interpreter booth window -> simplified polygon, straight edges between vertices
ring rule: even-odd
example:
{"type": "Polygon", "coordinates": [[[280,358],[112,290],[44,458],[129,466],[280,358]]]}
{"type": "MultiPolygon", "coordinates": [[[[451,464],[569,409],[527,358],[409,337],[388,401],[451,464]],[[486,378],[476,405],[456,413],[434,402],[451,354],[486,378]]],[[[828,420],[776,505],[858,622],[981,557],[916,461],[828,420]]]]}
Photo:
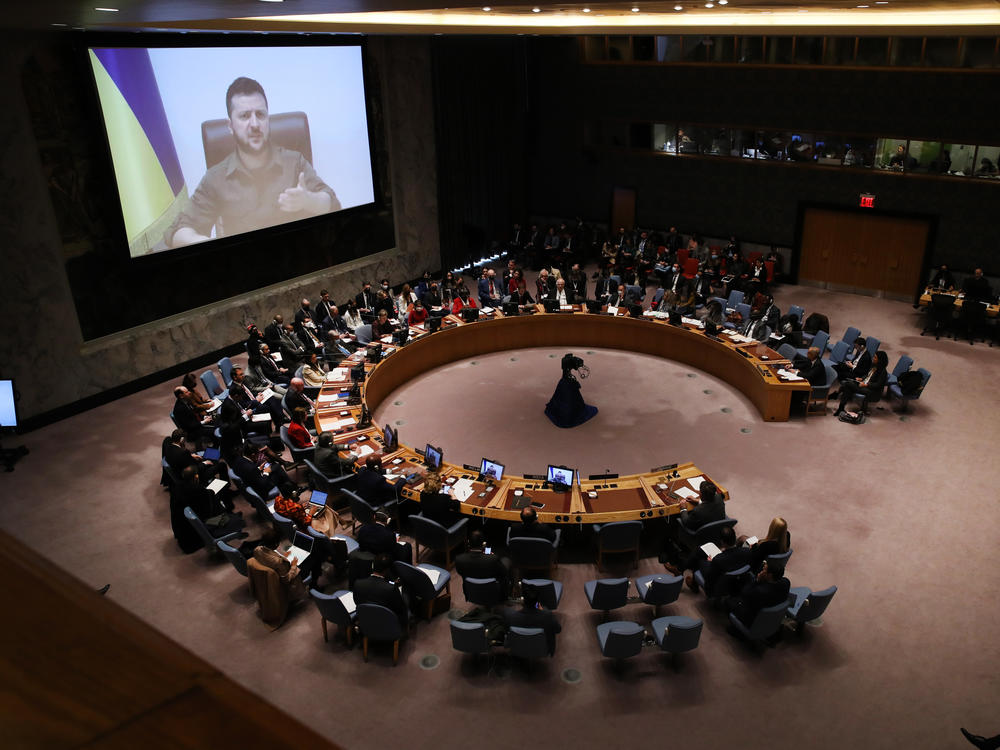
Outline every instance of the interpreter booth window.
{"type": "Polygon", "coordinates": [[[636,36],[632,38],[633,44],[633,59],[636,61],[653,61],[655,57],[655,37],[651,36],[636,36]]]}
{"type": "Polygon", "coordinates": [[[635,122],[630,124],[629,129],[629,144],[632,149],[648,150],[654,147],[653,134],[653,124],[646,122],[635,122]]]}
{"type": "Polygon", "coordinates": [[[967,68],[986,69],[998,66],[997,54],[998,40],[993,37],[970,37],[964,39],[961,55],[961,66],[967,68]]]}
{"type": "Polygon", "coordinates": [[[801,163],[810,163],[815,161],[814,135],[806,133],[791,133],[786,151],[788,160],[801,163]]]}
{"type": "Polygon", "coordinates": [[[603,145],[618,148],[625,148],[629,145],[630,137],[630,127],[629,123],[611,120],[603,122],[603,145]]]}
{"type": "Polygon", "coordinates": [[[823,37],[795,36],[794,63],[802,65],[817,65],[822,64],[823,58],[823,37]]]}
{"type": "Polygon", "coordinates": [[[757,136],[755,131],[751,130],[732,130],[732,137],[731,156],[739,158],[755,158],[757,146],[757,136]]]}
{"type": "Polygon", "coordinates": [[[887,37],[860,37],[858,40],[855,64],[859,66],[883,66],[887,64],[889,40],[887,37]]]}
{"type": "Polygon", "coordinates": [[[726,128],[714,127],[702,129],[705,135],[705,141],[707,148],[703,153],[707,155],[727,157],[731,155],[732,148],[730,131],[726,128]]]}
{"type": "Polygon", "coordinates": [[[857,39],[853,37],[828,37],[824,61],[826,65],[854,65],[855,51],[857,39]]]}
{"type": "Polygon", "coordinates": [[[681,124],[678,129],[677,138],[679,153],[684,154],[699,154],[707,152],[710,146],[707,134],[704,129],[694,125],[686,124],[681,124]]]}
{"type": "Polygon", "coordinates": [[[613,61],[631,61],[632,57],[631,44],[631,38],[627,36],[612,36],[608,38],[608,60],[613,61]]]}
{"type": "Polygon", "coordinates": [[[849,136],[845,138],[845,151],[843,161],[843,166],[850,167],[871,168],[874,163],[877,143],[875,139],[867,137],[853,136],[849,136]]]}
{"type": "Polygon", "coordinates": [[[890,65],[897,67],[908,67],[921,66],[923,61],[924,37],[896,37],[891,40],[890,55],[890,65]]]}
{"type": "Polygon", "coordinates": [[[764,38],[753,36],[751,37],[740,37],[738,41],[738,62],[743,63],[760,63],[764,62],[764,38]]]}
{"type": "Polygon", "coordinates": [[[906,167],[910,158],[907,152],[907,140],[903,139],[878,139],[876,162],[876,166],[881,169],[897,171],[903,171],[906,167]]]}
{"type": "Polygon", "coordinates": [[[950,161],[950,167],[948,173],[954,176],[962,177],[974,175],[975,169],[975,160],[976,146],[973,144],[954,144],[944,143],[942,146],[942,154],[947,153],[947,157],[950,161]]]}
{"type": "Polygon", "coordinates": [[[676,154],[676,142],[677,128],[675,123],[654,123],[653,128],[653,141],[655,150],[667,153],[676,154]]]}
{"type": "Polygon", "coordinates": [[[844,137],[833,135],[829,136],[817,135],[814,144],[814,150],[817,164],[825,166],[834,166],[838,167],[842,165],[846,151],[845,142],[844,137]]]}
{"type": "Polygon", "coordinates": [[[988,179],[1000,179],[1000,147],[996,146],[984,146],[980,145],[977,150],[975,176],[988,179]]]}
{"type": "Polygon", "coordinates": [[[787,157],[787,148],[790,142],[790,137],[788,133],[779,131],[764,131],[759,141],[757,158],[784,161],[787,157]]]}
{"type": "Polygon", "coordinates": [[[793,60],[794,37],[788,36],[774,36],[768,37],[767,50],[767,62],[771,64],[792,64],[793,60]]]}
{"type": "Polygon", "coordinates": [[[706,63],[714,61],[716,40],[713,37],[707,36],[700,37],[688,36],[684,38],[684,60],[688,62],[693,62],[706,63]]]}
{"type": "Polygon", "coordinates": [[[958,38],[950,38],[928,37],[926,41],[924,60],[925,64],[930,67],[956,67],[958,63],[958,38]]]}
{"type": "Polygon", "coordinates": [[[605,36],[589,36],[584,38],[584,59],[589,62],[593,62],[606,61],[608,58],[607,39],[605,36]]]}
{"type": "Polygon", "coordinates": [[[668,36],[662,35],[655,37],[655,43],[656,47],[655,56],[656,61],[663,63],[677,62],[683,60],[683,48],[681,36],[668,36]]]}
{"type": "Polygon", "coordinates": [[[712,42],[711,48],[712,62],[721,63],[731,63],[736,61],[736,38],[732,36],[716,36],[711,38],[712,42]]]}
{"type": "Polygon", "coordinates": [[[913,159],[912,172],[919,173],[940,174],[946,172],[950,169],[950,155],[943,152],[941,143],[934,141],[920,141],[910,140],[908,153],[913,159]]]}

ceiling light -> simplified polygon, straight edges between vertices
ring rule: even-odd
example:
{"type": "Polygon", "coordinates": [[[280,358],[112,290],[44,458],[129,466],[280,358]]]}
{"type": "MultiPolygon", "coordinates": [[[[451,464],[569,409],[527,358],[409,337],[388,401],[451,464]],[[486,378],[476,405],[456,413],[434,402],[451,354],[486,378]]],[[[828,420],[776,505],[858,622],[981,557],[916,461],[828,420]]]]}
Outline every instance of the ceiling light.
{"type": "Polygon", "coordinates": [[[119,8],[101,7],[96,7],[94,8],[96,11],[107,12],[119,12],[119,8]]]}
{"type": "Polygon", "coordinates": [[[714,7],[714,3],[712,2],[706,2],[705,5],[706,8],[712,8],[714,7]]]}
{"type": "Polygon", "coordinates": [[[266,2],[283,2],[283,0],[261,0],[259,1],[266,2]]]}
{"type": "Polygon", "coordinates": [[[590,13],[592,9],[588,8],[583,8],[582,11],[584,13],[590,13]]]}
{"type": "Polygon", "coordinates": [[[535,7],[531,9],[533,13],[537,13],[541,12],[541,9],[539,7],[535,7]]]}
{"type": "Polygon", "coordinates": [[[641,10],[637,7],[632,7],[630,12],[637,13],[641,10]]]}
{"type": "Polygon", "coordinates": [[[679,11],[683,10],[683,6],[679,5],[674,6],[674,8],[675,11],[679,11]]]}
{"type": "Polygon", "coordinates": [[[491,6],[485,6],[481,9],[485,12],[489,12],[492,10],[491,6]]]}
{"type": "Polygon", "coordinates": [[[876,4],[888,4],[889,2],[889,0],[876,0],[876,4]]]}
{"type": "Polygon", "coordinates": [[[729,0],[717,0],[717,4],[722,5],[727,5],[729,0]]]}
{"type": "Polygon", "coordinates": [[[52,23],[49,25],[56,27],[65,27],[68,25],[64,23],[52,23]]]}
{"type": "Polygon", "coordinates": [[[856,7],[860,9],[864,8],[868,8],[871,6],[867,5],[857,5],[856,7]]]}

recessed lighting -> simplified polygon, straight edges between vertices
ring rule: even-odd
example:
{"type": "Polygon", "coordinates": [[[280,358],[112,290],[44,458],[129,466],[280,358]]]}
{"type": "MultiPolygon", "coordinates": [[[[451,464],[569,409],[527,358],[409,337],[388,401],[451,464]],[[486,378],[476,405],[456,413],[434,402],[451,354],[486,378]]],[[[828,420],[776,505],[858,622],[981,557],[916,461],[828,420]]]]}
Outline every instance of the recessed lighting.
{"type": "Polygon", "coordinates": [[[283,0],[261,0],[259,1],[266,2],[283,2],[283,0]]]}
{"type": "Polygon", "coordinates": [[[889,2],[889,0],[876,0],[876,4],[888,4],[889,2]]]}
{"type": "Polygon", "coordinates": [[[631,10],[631,12],[636,13],[640,12],[640,9],[637,7],[632,7],[631,10]]]}
{"type": "Polygon", "coordinates": [[[712,8],[714,7],[714,3],[712,2],[706,2],[705,5],[706,8],[712,8]]]}
{"type": "Polygon", "coordinates": [[[49,25],[56,27],[65,27],[68,25],[64,23],[52,23],[49,25]]]}
{"type": "Polygon", "coordinates": [[[856,7],[860,9],[868,8],[871,6],[867,5],[857,5],[856,7]]]}
{"type": "Polygon", "coordinates": [[[541,12],[541,9],[537,7],[532,8],[532,10],[533,13],[537,13],[541,12]]]}
{"type": "Polygon", "coordinates": [[[491,6],[485,6],[481,9],[485,12],[489,12],[492,10],[491,6]]]}
{"type": "Polygon", "coordinates": [[[717,0],[717,4],[722,5],[727,5],[729,0],[717,0]]]}
{"type": "Polygon", "coordinates": [[[592,9],[588,8],[583,8],[582,11],[584,13],[590,13],[592,9]]]}
{"type": "Polygon", "coordinates": [[[683,6],[679,5],[674,6],[674,8],[675,11],[679,11],[683,10],[683,6]]]}
{"type": "Polygon", "coordinates": [[[119,8],[101,7],[96,7],[94,8],[96,11],[107,12],[119,12],[119,8]]]}

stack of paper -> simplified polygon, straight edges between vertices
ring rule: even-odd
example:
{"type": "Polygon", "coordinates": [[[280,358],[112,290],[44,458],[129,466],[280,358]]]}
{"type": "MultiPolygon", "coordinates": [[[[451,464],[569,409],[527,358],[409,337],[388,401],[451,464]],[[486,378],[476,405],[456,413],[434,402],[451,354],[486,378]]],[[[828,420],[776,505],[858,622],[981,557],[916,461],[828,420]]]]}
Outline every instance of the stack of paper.
{"type": "Polygon", "coordinates": [[[453,486],[453,491],[456,498],[460,502],[464,502],[473,495],[474,490],[472,481],[468,479],[459,479],[453,486]]]}
{"type": "Polygon", "coordinates": [[[787,381],[799,381],[804,379],[796,373],[793,373],[780,367],[777,374],[780,378],[787,381]]]}
{"type": "Polygon", "coordinates": [[[417,567],[426,574],[430,580],[432,585],[436,585],[440,577],[440,571],[434,569],[430,569],[422,566],[417,567]]]}
{"type": "Polygon", "coordinates": [[[228,482],[219,478],[215,479],[207,485],[207,489],[216,494],[222,489],[228,486],[228,482]]]}
{"type": "Polygon", "coordinates": [[[349,369],[345,367],[337,367],[326,374],[326,381],[331,382],[345,380],[349,377],[349,369]]]}
{"type": "Polygon", "coordinates": [[[324,423],[323,427],[327,431],[335,431],[348,426],[354,426],[356,423],[354,419],[350,417],[341,419],[332,422],[324,423]]]}
{"type": "Polygon", "coordinates": [[[702,474],[698,476],[689,478],[686,480],[691,484],[695,491],[700,490],[701,485],[705,478],[702,474]]]}
{"type": "Polygon", "coordinates": [[[361,445],[358,450],[359,457],[364,457],[370,454],[374,453],[374,449],[369,445],[361,445]]]}
{"type": "Polygon", "coordinates": [[[699,497],[698,493],[686,487],[682,487],[678,489],[673,493],[682,498],[686,499],[690,499],[699,497]]]}

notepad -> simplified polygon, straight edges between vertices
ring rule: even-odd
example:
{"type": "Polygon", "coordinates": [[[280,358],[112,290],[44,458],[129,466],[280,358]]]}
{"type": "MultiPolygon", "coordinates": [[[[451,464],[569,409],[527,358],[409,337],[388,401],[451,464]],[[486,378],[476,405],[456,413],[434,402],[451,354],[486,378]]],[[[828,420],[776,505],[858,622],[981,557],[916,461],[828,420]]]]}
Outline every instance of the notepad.
{"type": "Polygon", "coordinates": [[[686,487],[681,487],[674,492],[675,495],[684,499],[690,499],[699,497],[697,493],[686,487]]]}
{"type": "Polygon", "coordinates": [[[610,315],[617,315],[618,311],[619,308],[615,306],[609,305],[608,304],[607,311],[610,315]]]}
{"type": "Polygon", "coordinates": [[[213,398],[212,401],[207,410],[209,412],[215,411],[221,407],[222,401],[217,398],[213,398]]]}
{"type": "Polygon", "coordinates": [[[359,457],[364,457],[370,454],[374,453],[374,449],[369,445],[361,445],[358,452],[359,457]]]}
{"type": "Polygon", "coordinates": [[[748,546],[752,546],[758,543],[759,539],[755,536],[752,536],[746,539],[746,543],[748,546]]]}
{"type": "Polygon", "coordinates": [[[335,431],[348,426],[353,426],[356,424],[354,419],[349,417],[350,418],[340,419],[328,423],[324,423],[324,429],[328,431],[335,431]]]}
{"type": "Polygon", "coordinates": [[[326,376],[326,382],[332,382],[342,380],[346,380],[349,376],[349,369],[344,367],[338,367],[328,372],[326,376]]]}
{"type": "Polygon", "coordinates": [[[222,489],[228,486],[228,482],[219,478],[215,479],[207,485],[207,489],[211,491],[216,494],[222,489]]]}
{"type": "Polygon", "coordinates": [[[344,607],[348,614],[350,614],[356,611],[356,605],[354,599],[353,592],[348,591],[337,597],[344,607]]]}
{"type": "Polygon", "coordinates": [[[251,417],[251,421],[256,422],[265,422],[270,421],[270,415],[265,413],[261,413],[259,414],[255,414],[251,417]]]}
{"type": "Polygon", "coordinates": [[[258,395],[258,402],[262,403],[277,395],[270,387],[268,387],[258,395]]]}
{"type": "Polygon", "coordinates": [[[465,502],[474,493],[472,480],[467,479],[458,479],[453,486],[454,496],[461,502],[465,502]]]}
{"type": "Polygon", "coordinates": [[[805,379],[796,373],[791,372],[782,368],[779,368],[777,373],[779,377],[783,380],[790,381],[800,381],[805,379]]]}
{"type": "Polygon", "coordinates": [[[320,395],[317,400],[319,404],[336,405],[341,405],[339,404],[334,404],[339,398],[339,394],[329,394],[325,395],[320,395]]]}
{"type": "Polygon", "coordinates": [[[692,486],[696,491],[700,490],[701,485],[705,478],[702,474],[698,476],[689,478],[687,480],[692,486]]]}
{"type": "Polygon", "coordinates": [[[273,352],[272,351],[271,356],[275,362],[280,362],[282,361],[282,357],[280,353],[281,352],[273,352]]]}
{"type": "Polygon", "coordinates": [[[425,573],[431,581],[432,585],[436,586],[441,574],[439,570],[429,569],[418,565],[418,569],[425,573]]]}
{"type": "Polygon", "coordinates": [[[708,558],[710,560],[721,552],[721,550],[718,546],[711,542],[709,542],[702,545],[701,546],[702,551],[704,551],[708,558]]]}
{"type": "Polygon", "coordinates": [[[490,314],[494,312],[494,308],[490,307],[483,307],[481,311],[484,314],[490,314]]]}

